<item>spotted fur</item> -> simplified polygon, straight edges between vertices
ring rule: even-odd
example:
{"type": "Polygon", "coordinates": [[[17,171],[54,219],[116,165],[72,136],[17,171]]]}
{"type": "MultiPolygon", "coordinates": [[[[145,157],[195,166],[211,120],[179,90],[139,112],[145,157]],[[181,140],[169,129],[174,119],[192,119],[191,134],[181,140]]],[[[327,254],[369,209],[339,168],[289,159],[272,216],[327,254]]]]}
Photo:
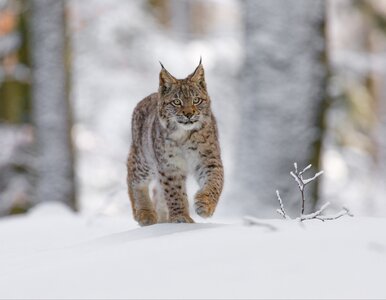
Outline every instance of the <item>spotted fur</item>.
{"type": "Polygon", "coordinates": [[[132,143],[127,165],[128,173],[127,179],[129,195],[135,220],[142,226],[163,222],[181,223],[194,223],[189,214],[189,208],[186,187],[186,178],[189,173],[193,174],[200,187],[194,198],[196,213],[203,217],[210,217],[214,212],[223,187],[223,167],[220,154],[216,121],[210,107],[210,98],[207,91],[204,75],[204,69],[201,62],[195,71],[185,79],[179,80],[175,78],[162,66],[158,93],[151,94],[140,102],[135,109],[132,118],[132,143]],[[149,185],[152,180],[157,181],[152,201],[149,194],[149,185]]]}

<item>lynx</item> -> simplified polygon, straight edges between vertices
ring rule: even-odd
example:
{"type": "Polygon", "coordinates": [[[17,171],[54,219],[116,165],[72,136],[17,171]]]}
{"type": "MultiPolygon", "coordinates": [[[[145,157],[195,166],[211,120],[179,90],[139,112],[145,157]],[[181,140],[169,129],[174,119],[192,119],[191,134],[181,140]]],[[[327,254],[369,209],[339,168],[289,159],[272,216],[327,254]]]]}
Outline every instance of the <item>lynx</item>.
{"type": "Polygon", "coordinates": [[[223,167],[221,159],[216,121],[210,106],[211,102],[207,90],[204,74],[204,69],[200,59],[199,65],[191,75],[184,79],[176,79],[162,65],[159,77],[159,90],[140,101],[133,112],[132,121],[132,143],[127,164],[128,176],[127,174],[128,191],[131,202],[134,219],[142,226],[165,222],[176,223],[195,223],[189,214],[189,207],[186,189],[186,179],[188,174],[193,174],[200,187],[194,197],[195,210],[198,215],[205,218],[213,215],[223,187],[223,167]],[[153,196],[150,200],[149,185],[153,179],[156,183],[153,196]]]}

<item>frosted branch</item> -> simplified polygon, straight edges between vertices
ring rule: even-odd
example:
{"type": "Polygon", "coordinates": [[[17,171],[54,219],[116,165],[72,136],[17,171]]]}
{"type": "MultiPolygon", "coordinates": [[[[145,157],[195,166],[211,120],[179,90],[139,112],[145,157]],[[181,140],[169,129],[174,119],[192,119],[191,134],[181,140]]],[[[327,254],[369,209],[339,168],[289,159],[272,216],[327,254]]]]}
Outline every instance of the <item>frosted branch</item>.
{"type": "Polygon", "coordinates": [[[278,198],[280,209],[277,209],[277,211],[283,218],[287,219],[289,218],[287,214],[284,209],[284,207],[280,194],[278,190],[276,190],[277,200],[278,198]]]}
{"type": "Polygon", "coordinates": [[[300,221],[314,219],[320,216],[323,211],[330,205],[330,202],[328,202],[324,204],[320,209],[313,213],[305,215],[302,215],[298,218],[300,221]]]}
{"type": "Polygon", "coordinates": [[[306,185],[311,182],[324,173],[324,171],[319,171],[321,172],[316,173],[313,177],[305,180],[303,180],[304,185],[306,185]]]}
{"type": "Polygon", "coordinates": [[[302,170],[299,174],[301,176],[302,175],[308,170],[312,167],[312,164],[310,164],[302,170]]]}
{"type": "Polygon", "coordinates": [[[301,178],[298,177],[297,173],[295,173],[291,171],[290,174],[295,180],[297,183],[300,190],[303,190],[304,189],[304,185],[301,179],[301,178]]]}
{"type": "MultiPolygon", "coordinates": [[[[307,179],[303,179],[303,174],[313,166],[310,164],[303,169],[302,171],[298,172],[298,166],[296,162],[294,164],[294,171],[291,171],[290,174],[296,182],[299,188],[301,195],[301,199],[302,205],[300,217],[294,219],[302,222],[306,220],[317,219],[323,221],[330,220],[334,220],[346,215],[353,217],[350,211],[346,208],[344,208],[339,212],[335,215],[329,216],[325,216],[321,214],[327,209],[330,204],[330,202],[325,203],[320,209],[312,213],[308,214],[304,214],[305,206],[305,196],[304,192],[305,186],[315,180],[325,172],[323,171],[318,172],[312,177],[307,179]]],[[[283,218],[288,219],[292,218],[286,213],[282,199],[278,190],[276,190],[276,194],[279,205],[280,208],[276,210],[278,214],[280,214],[283,218]]]]}
{"type": "Polygon", "coordinates": [[[347,208],[343,207],[343,209],[335,215],[329,216],[317,216],[316,219],[318,219],[322,221],[330,220],[334,220],[346,215],[353,217],[353,214],[347,208]]]}
{"type": "Polygon", "coordinates": [[[312,164],[307,165],[302,171],[298,172],[298,167],[296,162],[295,161],[294,166],[295,172],[291,171],[290,173],[297,183],[300,191],[301,193],[301,199],[302,203],[301,210],[301,215],[303,215],[305,210],[305,199],[304,190],[306,185],[313,181],[318,177],[323,174],[323,170],[317,173],[312,177],[308,179],[303,179],[303,174],[312,167],[312,164]]]}

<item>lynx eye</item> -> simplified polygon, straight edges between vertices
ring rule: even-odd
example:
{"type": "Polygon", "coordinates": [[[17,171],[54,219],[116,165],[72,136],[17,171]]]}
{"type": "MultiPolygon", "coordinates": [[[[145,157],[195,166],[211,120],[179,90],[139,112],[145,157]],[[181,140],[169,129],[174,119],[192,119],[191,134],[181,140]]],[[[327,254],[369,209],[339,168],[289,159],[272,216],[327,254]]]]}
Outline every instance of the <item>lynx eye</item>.
{"type": "Polygon", "coordinates": [[[176,106],[180,106],[182,104],[181,100],[177,99],[176,99],[171,102],[172,104],[172,105],[176,106]]]}
{"type": "Polygon", "coordinates": [[[202,99],[198,98],[194,98],[193,101],[194,106],[195,105],[199,105],[202,101],[202,99]]]}

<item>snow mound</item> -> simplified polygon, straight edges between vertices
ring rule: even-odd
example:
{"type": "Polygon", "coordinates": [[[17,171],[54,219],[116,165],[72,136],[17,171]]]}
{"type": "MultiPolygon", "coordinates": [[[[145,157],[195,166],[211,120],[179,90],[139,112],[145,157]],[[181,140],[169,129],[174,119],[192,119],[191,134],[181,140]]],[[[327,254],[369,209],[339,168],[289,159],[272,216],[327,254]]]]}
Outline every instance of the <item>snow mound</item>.
{"type": "Polygon", "coordinates": [[[49,298],[82,299],[164,298],[169,299],[203,298],[207,299],[216,298],[232,299],[247,298],[386,298],[386,292],[386,243],[383,230],[386,226],[386,219],[366,218],[342,218],[332,222],[310,221],[301,225],[297,222],[281,220],[259,220],[258,226],[244,226],[241,222],[230,224],[205,223],[187,224],[161,224],[140,228],[126,219],[98,218],[91,222],[81,216],[74,215],[73,219],[51,218],[44,215],[40,218],[14,217],[0,221],[0,246],[0,298],[13,299],[45,299],[49,298]]]}
{"type": "Polygon", "coordinates": [[[74,216],[74,213],[65,205],[61,203],[57,202],[46,202],[38,205],[29,210],[28,215],[31,217],[50,217],[55,216],[53,217],[62,216],[74,216]]]}

